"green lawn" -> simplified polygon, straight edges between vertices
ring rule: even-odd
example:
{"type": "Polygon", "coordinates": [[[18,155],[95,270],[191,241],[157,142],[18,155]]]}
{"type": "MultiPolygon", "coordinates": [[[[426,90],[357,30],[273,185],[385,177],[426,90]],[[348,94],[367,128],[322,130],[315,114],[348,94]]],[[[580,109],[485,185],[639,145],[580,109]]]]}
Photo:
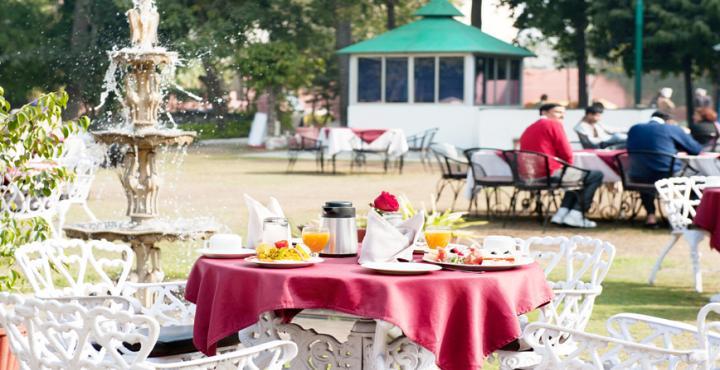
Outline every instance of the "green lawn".
{"type": "MultiPolygon", "coordinates": [[[[404,194],[418,206],[422,203],[429,204],[439,173],[426,171],[417,163],[409,163],[404,174],[382,174],[380,164],[374,164],[363,174],[348,174],[348,163],[339,162],[340,175],[316,174],[313,161],[300,161],[292,174],[285,173],[286,161],[277,159],[252,159],[252,153],[237,147],[193,147],[183,161],[166,160],[163,164],[164,180],[160,192],[160,213],[166,217],[212,216],[233,232],[245,235],[247,212],[241,195],[246,192],[262,202],[270,196],[277,197],[294,224],[303,223],[319,216],[321,204],[328,200],[352,200],[362,213],[367,211],[369,202],[382,190],[404,194]]],[[[692,282],[688,246],[680,242],[668,257],[655,286],[647,286],[647,277],[660,249],[670,238],[668,230],[646,230],[641,227],[620,222],[601,222],[599,229],[586,231],[549,226],[545,235],[572,235],[578,233],[610,241],[617,247],[616,259],[604,284],[604,292],[598,299],[588,331],[605,334],[604,322],[609,316],[621,312],[637,312],[692,323],[699,309],[713,293],[720,291],[720,280],[717,273],[720,262],[720,254],[710,250],[706,240],[701,246],[705,293],[699,295],[691,287],[692,282]]],[[[110,170],[101,170],[94,185],[90,205],[100,219],[124,219],[124,199],[116,173],[110,170]]],[[[185,278],[197,256],[193,251],[201,242],[186,242],[163,246],[163,267],[170,278],[185,278]]],[[[480,235],[510,235],[524,238],[543,234],[541,227],[533,218],[510,221],[505,228],[499,220],[474,229],[480,235]]],[[[84,217],[79,209],[72,209],[69,221],[80,221],[84,217]]],[[[447,192],[439,204],[447,207],[451,201],[447,192]]],[[[467,200],[460,198],[458,208],[467,208],[467,200]]]]}

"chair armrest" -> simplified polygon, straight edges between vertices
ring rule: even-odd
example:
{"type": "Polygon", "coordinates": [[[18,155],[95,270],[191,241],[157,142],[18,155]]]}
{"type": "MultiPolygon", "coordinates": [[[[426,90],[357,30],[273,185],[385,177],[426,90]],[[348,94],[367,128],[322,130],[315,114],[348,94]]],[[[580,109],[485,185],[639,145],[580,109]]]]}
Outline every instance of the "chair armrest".
{"type": "Polygon", "coordinates": [[[195,309],[195,305],[185,300],[184,296],[184,292],[186,285],[186,281],[177,281],[173,282],[151,283],[126,283],[121,296],[128,298],[132,303],[134,308],[139,311],[156,319],[162,326],[173,325],[190,325],[194,322],[195,309]],[[152,303],[148,305],[144,304],[148,297],[152,297],[152,303]]]}
{"type": "MultiPolygon", "coordinates": [[[[630,313],[615,314],[606,321],[606,328],[610,336],[614,338],[646,344],[650,344],[659,345],[667,349],[674,349],[677,343],[687,342],[689,336],[698,339],[699,333],[697,326],[646,315],[630,313]],[[642,333],[644,336],[633,335],[633,332],[642,333]]],[[[720,346],[720,333],[716,332],[708,332],[708,339],[712,346],[716,348],[720,346]]]]}
{"type": "Polygon", "coordinates": [[[697,365],[703,364],[708,355],[702,350],[687,350],[683,351],[661,348],[645,344],[568,329],[552,325],[540,323],[530,323],[523,332],[523,339],[539,354],[544,358],[540,368],[579,368],[579,364],[592,365],[587,368],[656,368],[668,368],[678,363],[697,365]]]}
{"type": "Polygon", "coordinates": [[[298,351],[295,343],[288,341],[272,341],[248,348],[244,348],[218,355],[194,360],[170,363],[154,363],[149,364],[156,369],[181,369],[185,368],[200,369],[208,369],[225,368],[224,365],[228,368],[248,368],[279,369],[296,357],[298,351]],[[243,364],[244,366],[237,367],[239,364],[243,364]]]}

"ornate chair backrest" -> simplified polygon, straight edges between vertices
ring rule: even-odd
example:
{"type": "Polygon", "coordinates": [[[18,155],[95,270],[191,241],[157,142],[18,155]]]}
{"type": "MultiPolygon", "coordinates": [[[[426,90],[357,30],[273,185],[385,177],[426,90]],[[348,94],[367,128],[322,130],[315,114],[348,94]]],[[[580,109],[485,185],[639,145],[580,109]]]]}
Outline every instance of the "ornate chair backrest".
{"type": "Polygon", "coordinates": [[[422,137],[422,140],[421,149],[428,149],[433,143],[434,139],[436,135],[439,130],[439,128],[433,128],[425,131],[422,137]]]}
{"type": "Polygon", "coordinates": [[[107,303],[120,298],[110,297],[85,297],[82,305],[77,302],[62,302],[54,300],[42,300],[32,297],[4,293],[0,293],[0,323],[5,328],[10,340],[12,351],[22,364],[24,369],[149,369],[145,362],[159,335],[159,326],[154,319],[122,309],[123,303],[113,304],[107,303]],[[95,305],[86,302],[94,298],[103,301],[95,305]]]}
{"type": "Polygon", "coordinates": [[[20,188],[11,181],[4,183],[0,182],[0,212],[6,212],[13,218],[19,220],[41,217],[49,221],[56,212],[58,203],[60,196],[60,190],[54,191],[49,195],[36,194],[32,195],[26,190],[20,188]]]}
{"type": "Polygon", "coordinates": [[[299,127],[295,129],[295,133],[289,137],[288,146],[290,150],[304,150],[317,149],[319,146],[320,129],[313,127],[299,127]]]}
{"type": "Polygon", "coordinates": [[[599,148],[599,146],[594,144],[590,141],[588,136],[579,132],[576,131],[576,133],[583,149],[594,149],[599,148]]]}
{"type": "Polygon", "coordinates": [[[173,326],[192,325],[194,321],[196,306],[184,300],[185,282],[169,282],[167,283],[145,283],[141,284],[129,283],[125,284],[122,295],[130,301],[136,311],[154,318],[162,326],[173,326]],[[147,306],[138,299],[144,296],[148,296],[152,298],[147,306]]]}
{"type": "Polygon", "coordinates": [[[473,177],[476,183],[481,183],[489,181],[497,182],[497,176],[492,176],[488,174],[485,167],[486,163],[484,163],[477,158],[473,159],[473,156],[478,152],[490,153],[494,156],[498,156],[502,155],[502,158],[505,158],[501,150],[493,148],[484,148],[478,147],[465,150],[464,153],[467,160],[472,171],[473,177]],[[489,176],[492,179],[488,179],[489,176]]]}
{"type": "Polygon", "coordinates": [[[638,184],[638,181],[633,180],[631,176],[633,167],[642,167],[649,163],[655,163],[659,167],[667,167],[665,177],[672,177],[675,171],[675,165],[678,159],[674,154],[656,151],[640,150],[633,150],[620,153],[616,155],[614,159],[621,176],[621,180],[624,188],[631,187],[633,183],[638,184]]]}
{"type": "Polygon", "coordinates": [[[705,187],[706,177],[676,177],[658,180],[655,184],[661,203],[674,232],[680,232],[686,229],[691,224],[696,212],[696,208],[699,204],[705,187]]]}
{"type": "Polygon", "coordinates": [[[35,294],[44,297],[82,296],[95,295],[120,295],[131,269],[134,257],[132,250],[124,244],[116,244],[102,240],[94,241],[53,239],[40,242],[36,242],[19,247],[15,253],[16,260],[32,287],[35,294]]]}
{"type": "Polygon", "coordinates": [[[75,176],[74,181],[69,182],[64,189],[64,195],[67,195],[69,201],[74,202],[82,202],[87,200],[97,170],[99,166],[99,162],[91,158],[83,158],[78,160],[74,167],[72,168],[75,172],[75,176]]]}
{"type": "Polygon", "coordinates": [[[511,150],[502,152],[511,169],[515,185],[521,187],[533,187],[550,186],[550,175],[549,162],[550,158],[545,154],[537,152],[520,150],[511,150]]]}
{"type": "Polygon", "coordinates": [[[449,145],[437,145],[432,147],[432,150],[441,169],[444,178],[455,178],[465,176],[467,175],[468,168],[468,164],[458,159],[463,158],[454,153],[449,153],[449,151],[456,151],[455,147],[448,144],[449,145]]]}
{"type": "Polygon", "coordinates": [[[602,283],[608,272],[613,260],[616,248],[610,243],[596,239],[579,236],[575,236],[571,238],[557,237],[544,237],[530,238],[523,243],[521,250],[530,255],[544,267],[546,276],[555,295],[552,301],[541,310],[539,321],[576,330],[584,330],[591,316],[595,299],[602,291],[602,283]]]}

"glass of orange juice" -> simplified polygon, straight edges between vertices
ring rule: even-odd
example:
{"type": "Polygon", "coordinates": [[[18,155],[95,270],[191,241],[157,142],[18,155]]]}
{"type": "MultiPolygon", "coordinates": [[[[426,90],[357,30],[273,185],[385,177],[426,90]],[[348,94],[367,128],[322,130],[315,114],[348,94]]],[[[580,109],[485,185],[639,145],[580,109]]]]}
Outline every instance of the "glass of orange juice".
{"type": "Polygon", "coordinates": [[[323,250],[328,243],[330,237],[329,228],[322,226],[305,226],[302,230],[302,239],[304,244],[316,255],[323,250]]]}
{"type": "Polygon", "coordinates": [[[428,247],[431,249],[445,248],[450,242],[452,237],[452,232],[450,228],[445,226],[429,226],[425,228],[424,234],[428,247]]]}

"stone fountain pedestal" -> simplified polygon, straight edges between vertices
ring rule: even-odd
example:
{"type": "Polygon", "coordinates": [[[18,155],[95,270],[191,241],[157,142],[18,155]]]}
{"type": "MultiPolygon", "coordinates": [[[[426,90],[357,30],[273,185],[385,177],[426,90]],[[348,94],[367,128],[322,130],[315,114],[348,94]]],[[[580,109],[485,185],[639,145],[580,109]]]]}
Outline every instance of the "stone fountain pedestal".
{"type": "MultiPolygon", "coordinates": [[[[163,102],[164,84],[172,75],[178,54],[156,46],[159,16],[153,0],[136,0],[134,8],[127,12],[132,46],[108,53],[113,65],[123,72],[123,83],[122,100],[132,127],[127,130],[111,130],[92,132],[99,143],[124,145],[127,149],[120,176],[127,200],[127,215],[130,221],[113,221],[68,225],[63,229],[68,237],[83,239],[101,239],[129,243],[136,255],[136,266],[131,279],[140,282],[159,282],[165,277],[160,264],[161,253],[156,244],[162,241],[174,241],[188,239],[204,239],[216,232],[216,227],[191,220],[184,222],[158,219],[158,196],[161,180],[156,167],[156,149],[165,146],[188,146],[196,136],[195,132],[158,128],[158,113],[163,102]]],[[[112,66],[108,71],[113,73],[117,70],[112,66]]]]}

